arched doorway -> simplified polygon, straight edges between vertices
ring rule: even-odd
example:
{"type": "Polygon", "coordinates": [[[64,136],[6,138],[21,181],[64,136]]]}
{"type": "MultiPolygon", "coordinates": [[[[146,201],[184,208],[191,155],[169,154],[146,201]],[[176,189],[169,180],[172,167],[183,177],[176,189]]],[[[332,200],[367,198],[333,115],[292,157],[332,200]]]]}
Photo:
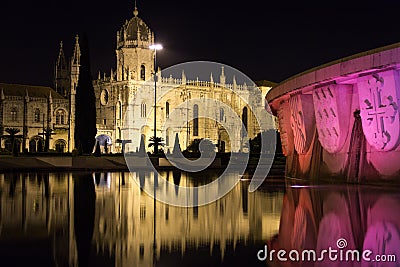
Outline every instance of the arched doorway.
{"type": "Polygon", "coordinates": [[[102,149],[103,153],[108,153],[110,152],[110,148],[112,144],[112,142],[111,137],[105,134],[101,134],[96,137],[96,141],[99,142],[100,146],[102,149]]]}
{"type": "Polygon", "coordinates": [[[44,145],[44,141],[42,137],[38,136],[35,136],[31,138],[29,142],[29,152],[33,153],[38,152],[43,152],[44,145]]]}
{"type": "Polygon", "coordinates": [[[218,151],[222,153],[229,152],[231,152],[231,142],[230,137],[228,133],[225,128],[221,127],[218,130],[218,151]]]}
{"type": "MultiPolygon", "coordinates": [[[[12,144],[10,140],[10,139],[7,138],[5,141],[5,149],[10,152],[14,151],[12,149],[12,144]]],[[[17,139],[15,139],[15,141],[16,151],[21,152],[21,140],[17,139]]]]}
{"type": "Polygon", "coordinates": [[[66,141],[62,140],[63,139],[59,139],[55,141],[55,148],[56,152],[62,153],[65,152],[66,145],[66,141]]]}

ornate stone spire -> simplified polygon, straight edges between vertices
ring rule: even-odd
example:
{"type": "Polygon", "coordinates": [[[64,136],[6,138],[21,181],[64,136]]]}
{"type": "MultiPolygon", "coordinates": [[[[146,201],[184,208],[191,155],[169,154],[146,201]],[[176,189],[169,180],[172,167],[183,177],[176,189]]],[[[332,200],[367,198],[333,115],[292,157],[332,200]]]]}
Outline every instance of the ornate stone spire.
{"type": "Polygon", "coordinates": [[[77,35],[76,34],[75,41],[76,39],[75,44],[74,51],[72,60],[72,64],[80,65],[80,57],[81,53],[79,43],[79,36],[77,35]]]}
{"type": "Polygon", "coordinates": [[[181,79],[182,77],[182,84],[186,84],[186,76],[184,70],[182,70],[182,74],[181,79]]]}
{"type": "Polygon", "coordinates": [[[58,57],[57,62],[57,68],[62,69],[66,69],[65,55],[64,54],[63,47],[63,43],[61,40],[60,44],[60,48],[58,57]]]}
{"type": "Polygon", "coordinates": [[[220,82],[221,85],[225,85],[226,79],[224,72],[224,66],[221,66],[221,69],[220,82]]]}

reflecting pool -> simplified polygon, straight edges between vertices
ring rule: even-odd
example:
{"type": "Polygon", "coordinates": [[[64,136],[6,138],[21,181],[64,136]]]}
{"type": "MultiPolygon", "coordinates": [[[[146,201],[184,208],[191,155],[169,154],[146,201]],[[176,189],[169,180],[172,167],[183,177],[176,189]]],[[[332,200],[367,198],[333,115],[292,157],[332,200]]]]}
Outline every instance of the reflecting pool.
{"type": "MultiPolygon", "coordinates": [[[[27,265],[44,266],[238,266],[263,266],[267,264],[257,259],[257,252],[269,240],[278,233],[285,188],[282,184],[277,183],[266,185],[252,193],[248,192],[249,180],[240,181],[227,195],[215,202],[200,207],[188,208],[170,206],[155,200],[140,189],[140,183],[150,183],[154,174],[149,172],[137,173],[119,173],[12,173],[0,174],[0,266],[23,266],[27,265]]],[[[204,175],[172,172],[162,173],[175,184],[190,186],[204,184],[214,180],[219,175],[215,171],[204,175]]]]}
{"type": "MultiPolygon", "coordinates": [[[[151,183],[154,174],[150,172],[136,173],[12,173],[0,174],[0,266],[219,266],[399,266],[400,250],[400,192],[397,187],[360,186],[354,185],[323,185],[301,184],[291,180],[266,180],[258,190],[252,193],[248,192],[249,180],[243,179],[224,197],[207,205],[191,208],[172,206],[156,201],[140,188],[140,183],[151,183]],[[369,261],[362,257],[366,254],[369,261]]],[[[175,184],[190,186],[204,184],[214,180],[219,175],[215,171],[204,174],[175,173],[171,171],[162,174],[175,184]]]]}

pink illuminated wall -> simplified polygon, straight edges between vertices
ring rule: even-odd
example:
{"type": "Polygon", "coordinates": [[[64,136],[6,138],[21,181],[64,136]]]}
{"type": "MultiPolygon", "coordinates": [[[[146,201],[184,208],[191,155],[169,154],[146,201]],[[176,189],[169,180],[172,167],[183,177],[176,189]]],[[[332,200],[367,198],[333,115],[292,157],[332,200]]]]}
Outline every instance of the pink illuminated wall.
{"type": "Polygon", "coordinates": [[[372,181],[400,180],[400,118],[399,114],[400,96],[400,43],[390,47],[386,47],[349,58],[341,60],[296,76],[281,83],[270,90],[266,97],[272,111],[277,115],[284,154],[287,156],[287,175],[309,179],[335,179],[362,183],[372,181]]]}

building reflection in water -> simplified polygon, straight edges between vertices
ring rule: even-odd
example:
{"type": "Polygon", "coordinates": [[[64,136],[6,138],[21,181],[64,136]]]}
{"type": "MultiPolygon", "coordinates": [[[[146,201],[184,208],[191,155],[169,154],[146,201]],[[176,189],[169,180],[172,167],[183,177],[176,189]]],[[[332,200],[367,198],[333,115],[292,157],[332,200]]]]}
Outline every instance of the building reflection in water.
{"type": "Polygon", "coordinates": [[[348,250],[358,250],[362,256],[362,252],[367,249],[373,251],[370,259],[375,259],[375,255],[395,255],[397,261],[383,263],[362,261],[361,256],[359,262],[340,260],[330,261],[327,254],[322,261],[313,262],[308,260],[296,262],[290,261],[279,261],[275,256],[269,264],[273,266],[397,266],[400,258],[400,212],[400,195],[397,188],[387,188],[368,186],[307,186],[289,185],[283,200],[282,212],[280,222],[279,234],[269,241],[269,251],[282,249],[288,252],[295,249],[301,254],[303,250],[315,250],[318,258],[322,250],[330,248],[340,251],[337,244],[338,239],[345,239],[347,243],[343,249],[344,253],[348,250]]]}
{"type": "MultiPolygon", "coordinates": [[[[248,182],[241,182],[229,193],[221,199],[208,205],[195,208],[174,207],[155,201],[142,190],[134,180],[139,178],[140,183],[148,183],[154,181],[154,175],[151,171],[138,173],[108,173],[72,174],[68,173],[46,174],[0,174],[0,264],[12,263],[18,265],[34,264],[65,266],[153,266],[157,264],[174,265],[166,255],[180,255],[179,259],[189,255],[194,251],[207,251],[206,255],[219,257],[219,262],[226,260],[227,254],[232,253],[239,247],[257,244],[249,255],[242,255],[256,261],[255,254],[261,245],[278,233],[283,195],[283,189],[259,190],[253,193],[247,192],[248,182]]],[[[170,171],[162,175],[174,185],[194,186],[200,184],[197,177],[170,171]]],[[[193,198],[199,197],[194,193],[193,198]]]]}

